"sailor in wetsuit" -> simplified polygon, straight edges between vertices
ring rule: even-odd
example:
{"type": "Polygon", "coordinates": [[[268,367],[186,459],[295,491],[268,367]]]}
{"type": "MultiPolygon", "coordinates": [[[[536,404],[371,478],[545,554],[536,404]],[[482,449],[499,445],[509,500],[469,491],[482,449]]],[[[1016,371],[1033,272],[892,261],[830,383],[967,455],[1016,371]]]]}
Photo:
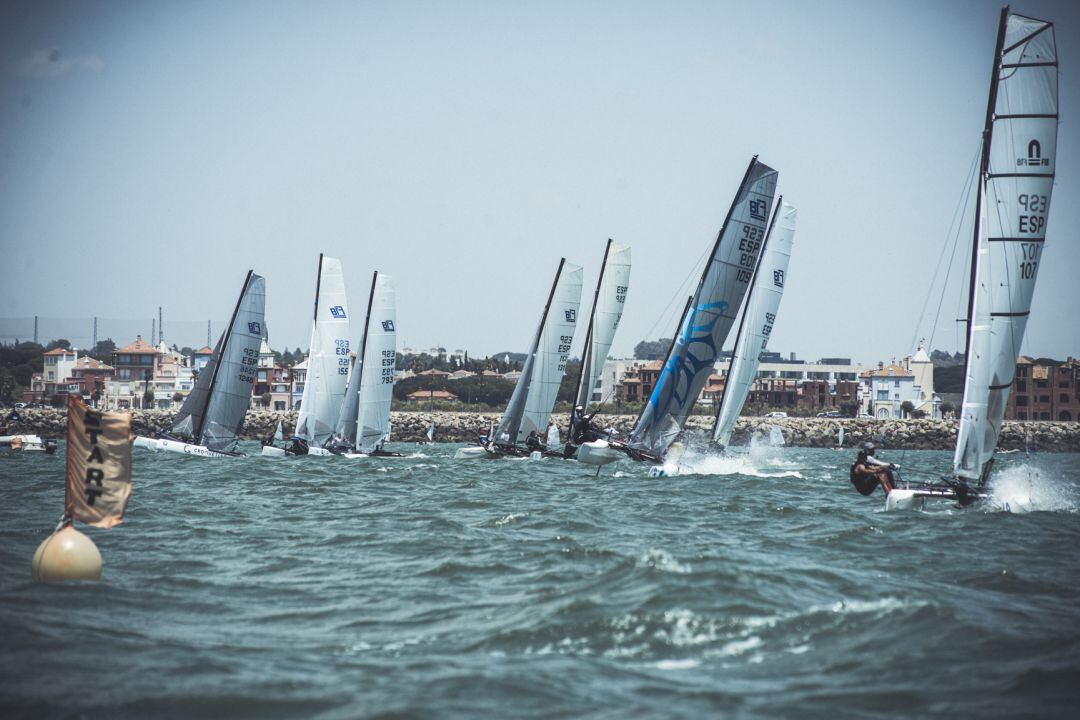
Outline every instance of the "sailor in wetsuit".
{"type": "Polygon", "coordinates": [[[536,430],[532,430],[528,435],[525,442],[526,447],[531,451],[542,451],[545,449],[539,435],[536,430]]]}
{"type": "Polygon", "coordinates": [[[307,455],[309,451],[309,446],[307,440],[303,438],[294,436],[291,440],[291,445],[285,449],[285,452],[289,454],[300,455],[307,455]]]}
{"type": "Polygon", "coordinates": [[[893,473],[899,466],[885,462],[874,457],[875,447],[872,442],[865,442],[855,462],[851,467],[850,474],[850,480],[860,494],[870,496],[879,484],[883,490],[887,494],[894,488],[895,484],[893,473]]]}
{"type": "Polygon", "coordinates": [[[597,411],[595,411],[590,415],[584,415],[584,407],[580,405],[574,408],[571,417],[570,442],[579,446],[584,443],[597,439],[600,435],[592,429],[590,422],[597,411]]]}

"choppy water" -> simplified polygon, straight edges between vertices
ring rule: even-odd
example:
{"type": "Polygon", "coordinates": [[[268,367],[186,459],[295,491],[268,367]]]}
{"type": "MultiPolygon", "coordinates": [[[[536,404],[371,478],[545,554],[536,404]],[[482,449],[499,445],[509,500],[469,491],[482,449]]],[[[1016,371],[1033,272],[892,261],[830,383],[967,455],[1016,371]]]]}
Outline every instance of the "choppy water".
{"type": "MultiPolygon", "coordinates": [[[[30,582],[30,558],[63,509],[63,458],[0,454],[4,501],[0,507],[0,708],[4,717],[463,717],[944,716],[1069,715],[1080,700],[1080,464],[1079,455],[1004,456],[1000,462],[1003,481],[1031,489],[1037,511],[1024,514],[949,510],[884,514],[882,497],[861,498],[846,481],[850,453],[795,448],[760,450],[744,458],[700,460],[694,467],[708,473],[650,480],[645,467],[624,461],[595,475],[579,464],[560,461],[453,461],[454,446],[433,446],[404,459],[211,460],[136,451],[136,483],[126,523],[110,531],[88,530],[106,559],[102,583],[47,585],[30,582]]],[[[941,472],[951,459],[945,452],[885,453],[911,471],[941,472]]]]}

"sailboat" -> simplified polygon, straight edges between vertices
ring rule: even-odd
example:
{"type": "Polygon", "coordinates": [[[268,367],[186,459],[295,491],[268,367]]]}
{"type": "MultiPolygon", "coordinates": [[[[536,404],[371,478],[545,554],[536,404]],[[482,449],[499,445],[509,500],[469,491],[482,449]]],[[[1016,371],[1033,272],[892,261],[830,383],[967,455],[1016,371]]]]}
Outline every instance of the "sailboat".
{"type": "Polygon", "coordinates": [[[417,442],[418,445],[430,445],[434,443],[434,437],[436,428],[436,424],[434,420],[432,420],[425,434],[426,440],[417,442]]]}
{"type": "Polygon", "coordinates": [[[1006,6],[1000,16],[983,136],[973,237],[966,323],[965,380],[960,420],[951,473],[938,482],[896,488],[887,494],[886,509],[919,508],[927,498],[953,500],[965,505],[989,498],[988,483],[994,460],[994,455],[1029,313],[1046,233],[1046,223],[1054,181],[1058,118],[1058,63],[1053,23],[1012,13],[1006,6]]]}
{"type": "Polygon", "coordinates": [[[214,351],[176,417],[169,433],[163,433],[161,439],[137,438],[136,445],[160,450],[204,457],[225,456],[244,456],[237,449],[240,431],[250,402],[258,365],[260,347],[267,337],[264,318],[265,298],[265,279],[249,270],[228,327],[217,342],[214,351]]]}
{"type": "Polygon", "coordinates": [[[532,450],[518,446],[533,431],[539,434],[545,433],[549,417],[556,401],[573,339],[582,288],[582,267],[568,262],[563,258],[560,262],[529,352],[509,402],[496,429],[486,445],[462,448],[454,454],[457,459],[512,456],[522,457],[531,455],[532,450]]]}
{"type": "MultiPolygon", "coordinates": [[[[307,375],[293,438],[302,440],[307,449],[306,455],[333,455],[322,447],[332,437],[343,403],[350,362],[350,324],[344,280],[340,260],[319,254],[317,274],[314,315],[309,347],[307,375]]],[[[265,444],[261,452],[262,456],[281,457],[288,452],[285,448],[265,444]]]]}
{"type": "Polygon", "coordinates": [[[767,233],[761,259],[757,265],[737,333],[732,359],[719,403],[712,433],[712,441],[721,451],[729,445],[731,435],[757,373],[761,355],[765,350],[775,322],[784,290],[792,248],[798,210],[783,201],[781,197],[767,233]]]}
{"type": "MultiPolygon", "coordinates": [[[[609,238],[594,296],[575,395],[575,410],[571,417],[585,418],[593,401],[594,392],[623,312],[628,291],[631,266],[631,247],[617,244],[609,238]]],[[[572,420],[563,454],[569,457],[575,453],[578,460],[587,464],[601,465],[616,461],[624,456],[619,450],[612,449],[605,438],[595,437],[583,428],[578,428],[572,420]],[[575,430],[580,433],[584,430],[584,437],[574,438],[575,430]],[[579,443],[575,450],[575,439],[579,443]]]]}
{"type": "Polygon", "coordinates": [[[376,271],[373,276],[363,334],[357,355],[353,358],[344,399],[333,437],[327,449],[336,454],[351,458],[374,456],[401,456],[382,449],[390,431],[390,414],[396,365],[396,299],[392,277],[376,271]]]}
{"type": "MultiPolygon", "coordinates": [[[[754,156],[748,166],[733,202],[723,223],[696,289],[687,304],[657,382],[626,443],[611,441],[611,446],[624,451],[632,460],[663,463],[672,445],[680,434],[717,359],[724,340],[734,323],[737,311],[747,292],[761,251],[774,198],[778,175],[777,171],[762,163],[754,156]]],[[[676,466],[669,463],[652,468],[650,475],[663,475],[675,472],[676,466]]]]}

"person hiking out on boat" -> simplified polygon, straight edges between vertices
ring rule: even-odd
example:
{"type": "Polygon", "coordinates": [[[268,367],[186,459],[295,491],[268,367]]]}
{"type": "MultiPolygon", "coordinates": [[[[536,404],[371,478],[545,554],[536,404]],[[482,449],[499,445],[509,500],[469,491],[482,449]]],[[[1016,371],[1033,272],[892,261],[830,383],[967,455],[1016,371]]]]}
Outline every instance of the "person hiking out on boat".
{"type": "Polygon", "coordinates": [[[543,451],[544,447],[539,435],[536,430],[532,430],[528,435],[525,442],[527,448],[531,451],[543,451]]]}
{"type": "Polygon", "coordinates": [[[301,437],[294,436],[291,440],[291,445],[285,449],[286,453],[297,455],[307,455],[309,451],[309,446],[307,440],[301,437]]]}
{"type": "Polygon", "coordinates": [[[577,446],[596,439],[601,436],[593,430],[591,426],[591,420],[595,416],[596,411],[589,415],[584,415],[584,408],[579,405],[575,409],[571,419],[571,432],[570,441],[577,446]]]}
{"type": "Polygon", "coordinates": [[[857,491],[864,496],[869,496],[880,485],[887,495],[895,487],[895,479],[893,473],[899,466],[885,462],[875,457],[875,445],[871,442],[866,442],[851,467],[850,478],[857,491]]]}

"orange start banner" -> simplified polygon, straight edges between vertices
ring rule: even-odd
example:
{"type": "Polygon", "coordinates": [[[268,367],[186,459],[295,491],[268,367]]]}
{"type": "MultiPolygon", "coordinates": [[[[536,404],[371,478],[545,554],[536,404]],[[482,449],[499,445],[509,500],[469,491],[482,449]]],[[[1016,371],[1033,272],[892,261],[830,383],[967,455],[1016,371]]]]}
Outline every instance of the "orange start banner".
{"type": "Polygon", "coordinates": [[[134,436],[131,429],[131,414],[102,412],[88,407],[74,395],[68,394],[66,513],[70,517],[92,526],[108,528],[121,523],[132,488],[131,451],[134,436]]]}

